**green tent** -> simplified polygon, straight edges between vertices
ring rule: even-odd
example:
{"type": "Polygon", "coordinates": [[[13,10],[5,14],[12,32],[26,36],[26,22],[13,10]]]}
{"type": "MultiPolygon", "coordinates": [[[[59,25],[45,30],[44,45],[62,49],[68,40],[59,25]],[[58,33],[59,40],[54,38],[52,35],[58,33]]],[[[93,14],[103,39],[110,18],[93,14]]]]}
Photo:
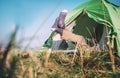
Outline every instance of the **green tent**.
{"type": "MultiPolygon", "coordinates": [[[[90,0],[90,1],[80,5],[71,11],[67,16],[65,20],[65,21],[66,26],[71,26],[71,25],[73,26],[74,24],[73,33],[84,36],[88,41],[92,41],[92,43],[96,43],[100,44],[100,47],[103,43],[106,44],[107,44],[107,37],[110,37],[110,42],[112,43],[110,43],[111,45],[114,40],[114,48],[118,55],[119,57],[120,55],[120,23],[119,25],[120,19],[120,7],[110,3],[108,1],[102,0],[90,0]],[[111,38],[116,37],[113,39],[111,38]]],[[[52,43],[52,37],[56,34],[53,32],[48,40],[46,41],[44,46],[50,47],[51,41],[52,43]]],[[[111,46],[112,48],[112,45],[111,46]]]]}

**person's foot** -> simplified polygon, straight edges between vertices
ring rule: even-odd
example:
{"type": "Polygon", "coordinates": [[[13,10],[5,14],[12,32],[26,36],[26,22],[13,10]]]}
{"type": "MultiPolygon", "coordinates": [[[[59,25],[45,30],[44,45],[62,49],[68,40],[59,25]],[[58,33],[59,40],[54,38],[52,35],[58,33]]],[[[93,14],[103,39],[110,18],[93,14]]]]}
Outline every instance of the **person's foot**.
{"type": "Polygon", "coordinates": [[[68,12],[65,8],[62,12],[68,13],[66,12],[68,12]]]}
{"type": "Polygon", "coordinates": [[[64,11],[60,12],[60,14],[58,18],[58,26],[59,28],[63,28],[64,30],[65,26],[65,18],[67,14],[67,10],[62,10],[64,11]]]}

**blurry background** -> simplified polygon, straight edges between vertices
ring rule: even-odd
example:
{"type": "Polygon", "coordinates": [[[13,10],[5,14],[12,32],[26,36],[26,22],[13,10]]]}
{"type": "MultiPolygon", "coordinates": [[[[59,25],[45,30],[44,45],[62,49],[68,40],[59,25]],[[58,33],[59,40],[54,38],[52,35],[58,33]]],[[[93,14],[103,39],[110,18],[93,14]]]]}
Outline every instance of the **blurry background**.
{"type": "MultiPolygon", "coordinates": [[[[43,45],[44,41],[48,38],[51,33],[50,27],[52,26],[55,20],[55,19],[59,14],[62,10],[67,9],[68,11],[68,13],[73,9],[79,5],[85,2],[90,1],[88,0],[0,0],[0,43],[5,43],[5,45],[8,41],[11,33],[15,26],[19,26],[19,30],[17,34],[17,44],[22,45],[20,46],[24,47],[29,44],[30,44],[29,47],[32,48],[39,48],[43,45]],[[34,38],[31,37],[35,36],[34,37],[34,38]]],[[[119,6],[120,6],[120,0],[107,0],[109,1],[119,6]]]]}

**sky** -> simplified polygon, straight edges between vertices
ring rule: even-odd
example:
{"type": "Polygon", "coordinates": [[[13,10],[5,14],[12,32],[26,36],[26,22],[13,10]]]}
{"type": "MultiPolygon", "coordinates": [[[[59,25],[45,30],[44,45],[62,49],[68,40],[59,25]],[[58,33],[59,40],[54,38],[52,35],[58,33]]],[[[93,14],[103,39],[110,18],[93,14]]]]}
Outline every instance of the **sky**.
{"type": "MultiPolygon", "coordinates": [[[[68,13],[73,9],[79,5],[85,2],[90,1],[88,0],[0,0],[0,42],[7,40],[7,39],[11,32],[14,28],[15,25],[19,26],[19,30],[17,36],[17,41],[21,41],[19,40],[23,39],[23,42],[19,42],[24,46],[25,46],[29,43],[30,43],[30,47],[39,47],[43,45],[45,40],[48,38],[51,33],[50,27],[52,26],[54,22],[56,17],[58,16],[61,11],[65,9],[68,10],[68,13]],[[31,37],[35,34],[36,34],[34,39],[31,41],[30,42],[31,37]]],[[[120,0],[108,0],[114,2],[115,4],[120,5],[120,0]]]]}

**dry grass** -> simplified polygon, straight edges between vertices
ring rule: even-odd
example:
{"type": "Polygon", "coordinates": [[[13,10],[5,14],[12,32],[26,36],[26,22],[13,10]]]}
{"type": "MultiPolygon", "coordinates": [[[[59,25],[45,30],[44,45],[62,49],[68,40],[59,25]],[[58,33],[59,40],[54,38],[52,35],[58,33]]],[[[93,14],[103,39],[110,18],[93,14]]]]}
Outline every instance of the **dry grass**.
{"type": "Polygon", "coordinates": [[[50,57],[49,62],[47,67],[44,66],[45,61],[46,57],[46,49],[45,49],[38,51],[31,51],[21,52],[17,50],[14,48],[12,43],[14,39],[13,38],[15,34],[14,32],[13,35],[9,44],[5,50],[4,51],[0,51],[0,78],[119,78],[120,76],[120,57],[114,56],[114,59],[115,71],[112,70],[112,63],[110,57],[109,52],[103,51],[105,52],[85,52],[82,54],[83,58],[82,61],[84,61],[81,66],[80,52],[79,52],[74,56],[74,54],[72,53],[55,52],[50,55],[50,57]],[[73,57],[74,57],[74,61],[73,62],[73,57]]]}
{"type": "MultiPolygon", "coordinates": [[[[31,53],[29,57],[24,57],[29,54],[25,53],[19,53],[19,55],[18,56],[18,52],[13,52],[11,58],[13,59],[10,62],[10,67],[11,71],[7,72],[4,74],[6,78],[7,78],[8,75],[11,74],[11,77],[14,78],[119,78],[120,76],[120,59],[119,57],[115,57],[115,66],[116,70],[114,73],[112,70],[112,66],[109,55],[109,52],[96,52],[90,53],[90,57],[89,58],[84,55],[84,64],[83,62],[84,68],[81,67],[79,55],[77,52],[75,59],[73,63],[71,63],[73,55],[72,53],[55,53],[51,54],[48,68],[44,67],[45,56],[45,52],[35,52],[31,53]]],[[[6,69],[5,71],[7,71],[6,69]]]]}

